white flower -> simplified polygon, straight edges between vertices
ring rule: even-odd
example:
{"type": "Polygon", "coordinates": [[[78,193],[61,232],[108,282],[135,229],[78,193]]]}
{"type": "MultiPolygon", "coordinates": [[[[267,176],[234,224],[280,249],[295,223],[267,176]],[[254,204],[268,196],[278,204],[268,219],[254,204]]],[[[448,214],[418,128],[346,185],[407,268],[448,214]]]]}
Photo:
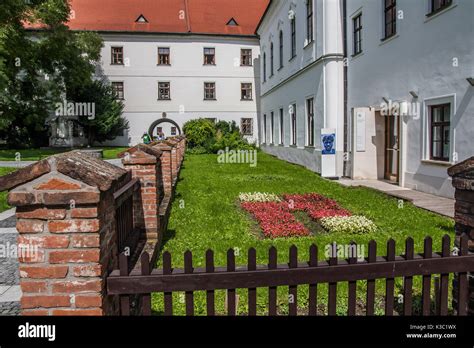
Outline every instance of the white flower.
{"type": "Polygon", "coordinates": [[[375,232],[377,228],[375,224],[370,220],[365,217],[361,216],[338,216],[334,217],[327,217],[320,220],[322,226],[328,231],[332,233],[341,233],[362,234],[375,232]]]}
{"type": "Polygon", "coordinates": [[[281,200],[279,196],[275,194],[270,193],[266,193],[256,192],[254,193],[240,193],[239,196],[239,200],[242,202],[280,202],[281,200]]]}

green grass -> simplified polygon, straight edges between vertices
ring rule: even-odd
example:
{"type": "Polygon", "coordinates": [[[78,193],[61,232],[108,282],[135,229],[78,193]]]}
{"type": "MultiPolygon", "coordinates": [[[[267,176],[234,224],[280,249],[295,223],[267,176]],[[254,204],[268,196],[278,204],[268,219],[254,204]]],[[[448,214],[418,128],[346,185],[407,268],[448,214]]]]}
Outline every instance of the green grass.
{"type": "MultiPolygon", "coordinates": [[[[7,210],[11,208],[7,203],[7,193],[9,192],[3,191],[5,192],[0,192],[0,212],[6,211],[7,210]]],[[[0,176],[2,176],[10,173],[16,170],[16,168],[6,168],[0,167],[0,176]]]]}
{"type": "MultiPolygon", "coordinates": [[[[15,161],[17,157],[17,154],[20,154],[20,159],[23,161],[37,161],[56,154],[72,150],[69,148],[63,148],[59,149],[23,149],[19,150],[13,149],[0,149],[0,161],[15,161]]],[[[110,159],[115,159],[119,153],[128,149],[127,147],[96,147],[102,149],[103,149],[103,155],[105,160],[110,159]]]]}
{"type": "MultiPolygon", "coordinates": [[[[293,244],[297,246],[300,261],[308,260],[309,248],[312,243],[319,245],[319,259],[326,259],[324,252],[325,246],[333,242],[347,244],[353,241],[366,246],[372,238],[378,242],[378,255],[385,255],[387,241],[392,237],[396,242],[397,255],[403,254],[405,239],[410,236],[415,240],[415,252],[422,252],[424,236],[433,237],[433,251],[441,250],[441,237],[446,234],[454,237],[454,222],[450,219],[439,216],[418,208],[407,202],[401,208],[397,199],[367,188],[348,188],[322,178],[318,175],[300,166],[290,164],[263,153],[258,153],[258,164],[255,168],[242,164],[218,164],[216,155],[188,155],[185,160],[172,209],[168,230],[164,237],[163,250],[171,252],[173,267],[183,267],[183,253],[187,250],[192,251],[195,268],[204,266],[204,256],[207,249],[214,250],[216,266],[226,266],[226,252],[230,247],[237,250],[236,263],[246,265],[248,248],[253,247],[257,249],[257,263],[267,264],[269,246],[275,246],[278,250],[278,263],[288,262],[288,249],[293,244]],[[257,226],[247,214],[239,209],[237,198],[240,192],[257,192],[281,193],[316,192],[336,200],[344,208],[373,220],[378,227],[378,231],[371,235],[349,235],[317,234],[311,237],[270,240],[262,240],[256,232],[257,226]]],[[[347,307],[347,285],[341,284],[338,288],[338,313],[343,314],[347,307]]],[[[198,291],[195,295],[195,314],[205,314],[205,294],[198,291]]],[[[258,289],[258,301],[259,313],[265,313],[267,304],[267,289],[258,289]]],[[[279,287],[280,312],[285,313],[287,309],[288,287],[279,287]]],[[[308,286],[299,286],[298,303],[302,310],[307,306],[308,286]]],[[[184,314],[183,293],[175,295],[174,314],[184,314]]],[[[238,290],[240,297],[238,313],[247,313],[246,290],[238,290]]],[[[153,309],[159,314],[163,311],[162,294],[153,294],[153,309]]],[[[216,291],[216,310],[224,314],[224,291],[216,291]]],[[[327,300],[327,288],[322,284],[319,291],[319,301],[324,304],[327,300]]],[[[358,294],[362,302],[365,296],[365,282],[358,282],[358,294]]],[[[420,280],[414,279],[414,299],[420,292],[420,280]]],[[[383,285],[378,281],[377,293],[381,304],[384,289],[383,285]]],[[[397,280],[396,293],[400,291],[401,281],[397,280]]],[[[382,313],[382,307],[378,306],[378,314],[382,313]]]]}

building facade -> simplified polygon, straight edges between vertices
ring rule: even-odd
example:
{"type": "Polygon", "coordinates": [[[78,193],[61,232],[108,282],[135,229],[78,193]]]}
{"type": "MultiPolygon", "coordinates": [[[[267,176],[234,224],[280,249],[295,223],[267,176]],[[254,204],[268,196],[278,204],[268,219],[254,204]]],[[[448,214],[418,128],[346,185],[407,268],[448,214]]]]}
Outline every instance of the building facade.
{"type": "MultiPolygon", "coordinates": [[[[244,136],[251,142],[258,143],[257,119],[259,111],[259,42],[255,30],[269,0],[241,0],[238,5],[232,0],[118,0],[71,0],[72,11],[69,26],[72,30],[97,32],[102,36],[104,43],[97,75],[109,81],[124,104],[124,117],[129,121],[130,129],[112,141],[104,142],[103,145],[120,146],[134,145],[141,142],[143,134],[172,136],[180,134],[185,122],[192,119],[205,118],[215,121],[235,121],[244,136]]],[[[54,141],[68,146],[81,143],[80,130],[73,133],[68,125],[58,127],[70,132],[55,132],[54,141]]]]}
{"type": "Polygon", "coordinates": [[[256,38],[193,36],[152,35],[144,36],[138,34],[128,35],[105,34],[102,52],[102,65],[103,73],[116,89],[125,106],[124,115],[131,125],[128,133],[110,143],[115,145],[140,143],[143,133],[148,132],[152,124],[157,124],[151,132],[154,136],[161,131],[167,136],[178,135],[186,121],[199,118],[208,118],[214,121],[235,121],[250,142],[256,142],[258,134],[255,126],[257,121],[258,69],[259,46],[256,38]],[[113,53],[119,52],[118,64],[113,62],[113,53]],[[161,120],[168,120],[173,122],[156,123],[161,120]]]}
{"type": "Polygon", "coordinates": [[[474,26],[472,18],[474,11],[474,2],[467,0],[383,0],[378,1],[360,0],[349,0],[347,4],[348,77],[349,163],[346,175],[359,179],[373,179],[388,180],[401,186],[451,198],[454,192],[447,171],[448,167],[474,155],[474,108],[472,79],[474,75],[474,26]]]}
{"type": "Polygon", "coordinates": [[[344,95],[343,76],[344,66],[341,0],[315,0],[295,1],[275,0],[270,3],[257,31],[260,37],[261,63],[261,108],[259,125],[261,133],[260,137],[263,150],[293,163],[301,164],[314,171],[332,176],[342,176],[343,172],[344,146],[344,95]],[[330,129],[335,136],[335,154],[330,162],[324,160],[322,153],[323,147],[321,139],[325,129],[330,129]]]}

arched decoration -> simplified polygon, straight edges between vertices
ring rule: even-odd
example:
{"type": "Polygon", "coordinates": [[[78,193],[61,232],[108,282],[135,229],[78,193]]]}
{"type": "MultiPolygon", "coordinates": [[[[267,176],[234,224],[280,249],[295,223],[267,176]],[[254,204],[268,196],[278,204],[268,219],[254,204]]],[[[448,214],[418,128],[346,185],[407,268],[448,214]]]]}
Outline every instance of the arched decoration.
{"type": "Polygon", "coordinates": [[[163,123],[169,123],[175,126],[177,126],[176,127],[179,134],[180,136],[182,133],[180,126],[174,121],[170,119],[166,118],[162,118],[152,123],[148,131],[148,134],[153,137],[154,131],[157,126],[163,123]]]}

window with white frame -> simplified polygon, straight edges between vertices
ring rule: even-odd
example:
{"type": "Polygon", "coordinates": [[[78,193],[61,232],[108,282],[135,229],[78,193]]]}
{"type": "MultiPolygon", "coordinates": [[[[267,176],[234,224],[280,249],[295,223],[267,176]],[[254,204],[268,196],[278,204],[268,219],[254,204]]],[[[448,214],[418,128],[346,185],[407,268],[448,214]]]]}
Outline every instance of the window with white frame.
{"type": "Polygon", "coordinates": [[[384,0],[384,39],[390,38],[396,34],[396,23],[397,19],[396,0],[384,0]]]}
{"type": "Polygon", "coordinates": [[[247,136],[252,136],[253,134],[253,119],[251,118],[241,118],[241,134],[247,136]]]}
{"type": "Polygon", "coordinates": [[[307,142],[308,146],[313,147],[315,143],[314,140],[314,100],[314,98],[307,99],[307,142]]]}
{"type": "Polygon", "coordinates": [[[296,108],[296,104],[294,104],[290,107],[291,125],[291,142],[293,146],[296,146],[297,144],[297,119],[296,108]]]}
{"type": "Polygon", "coordinates": [[[360,54],[362,51],[362,15],[361,13],[352,19],[353,23],[353,54],[354,56],[360,54]]]}
{"type": "Polygon", "coordinates": [[[279,123],[280,129],[280,144],[283,145],[284,143],[284,110],[282,107],[279,111],[280,113],[279,117],[280,121],[279,123]]]}
{"type": "Polygon", "coordinates": [[[272,111],[270,116],[270,143],[273,144],[274,142],[274,112],[272,111]]]}
{"type": "Polygon", "coordinates": [[[451,121],[450,123],[451,115],[451,104],[447,103],[445,104],[432,105],[428,106],[429,122],[429,128],[430,132],[429,137],[429,157],[431,160],[444,161],[449,162],[450,156],[450,141],[451,121]]]}
{"type": "Polygon", "coordinates": [[[307,36],[307,43],[311,43],[312,42],[314,38],[314,33],[313,35],[314,30],[313,17],[313,0],[307,0],[306,12],[307,12],[306,26],[307,36]]]}
{"type": "Polygon", "coordinates": [[[216,86],[215,82],[205,82],[204,85],[204,100],[216,100],[216,86]]]}
{"type": "Polygon", "coordinates": [[[159,82],[158,85],[158,100],[170,100],[170,82],[159,82]]]}

